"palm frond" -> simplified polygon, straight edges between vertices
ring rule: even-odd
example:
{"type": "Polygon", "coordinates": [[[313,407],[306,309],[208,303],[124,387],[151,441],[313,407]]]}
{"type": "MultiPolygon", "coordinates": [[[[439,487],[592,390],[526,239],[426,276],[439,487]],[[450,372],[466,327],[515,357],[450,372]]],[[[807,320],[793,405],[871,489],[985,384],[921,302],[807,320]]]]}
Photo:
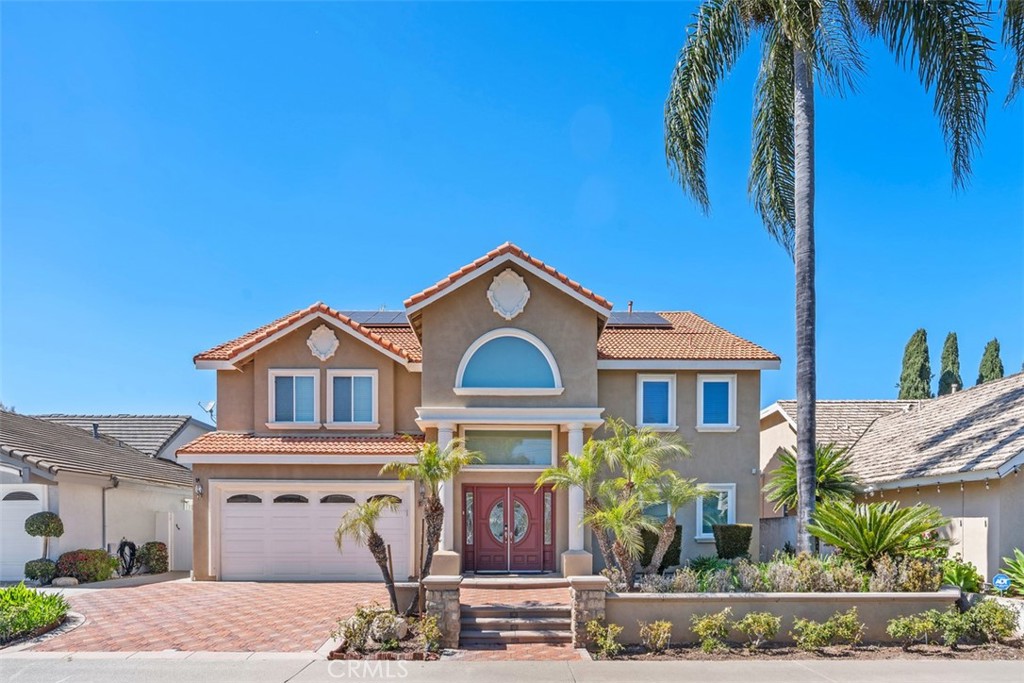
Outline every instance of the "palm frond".
{"type": "Polygon", "coordinates": [[[1004,0],[1004,12],[1001,38],[1004,44],[1009,50],[1014,61],[1014,68],[1008,93],[1004,103],[1009,106],[1024,87],[1024,0],[1004,0]]]}
{"type": "Polygon", "coordinates": [[[852,505],[848,502],[832,502],[820,505],[816,510],[814,520],[807,526],[811,534],[842,551],[843,555],[870,568],[883,555],[898,557],[928,545],[941,546],[946,542],[941,539],[932,538],[932,534],[946,525],[949,520],[943,516],[938,508],[920,504],[909,507],[900,507],[898,502],[878,503],[852,505]]]}
{"type": "Polygon", "coordinates": [[[442,450],[436,442],[426,442],[420,445],[413,463],[397,461],[386,463],[380,470],[381,474],[397,474],[400,479],[412,479],[423,483],[433,496],[438,495],[441,483],[452,479],[466,466],[483,462],[483,454],[466,450],[464,439],[455,438],[442,450]]]}
{"type": "Polygon", "coordinates": [[[374,497],[353,507],[343,516],[335,533],[335,542],[340,552],[342,550],[344,538],[349,537],[358,545],[367,545],[370,537],[376,533],[376,526],[381,516],[385,511],[393,512],[398,510],[400,503],[396,497],[387,495],[374,497]]]}
{"type": "Polygon", "coordinates": [[[858,26],[853,3],[849,0],[818,0],[818,6],[815,18],[814,48],[810,53],[814,64],[818,82],[827,92],[841,96],[849,92],[857,92],[860,77],[865,73],[864,56],[858,38],[858,26]]]}
{"type": "MultiPolygon", "coordinates": [[[[852,499],[856,492],[859,481],[852,469],[852,462],[846,450],[833,443],[817,445],[815,449],[816,471],[816,499],[821,502],[833,502],[852,499]]],[[[780,465],[770,476],[764,488],[764,492],[767,500],[775,503],[775,509],[779,511],[783,506],[793,509],[797,506],[798,498],[796,457],[791,450],[785,449],[779,455],[780,465]]]]}
{"type": "Polygon", "coordinates": [[[856,5],[858,14],[870,33],[881,38],[903,66],[916,66],[919,77],[928,92],[934,92],[933,108],[939,120],[951,159],[954,188],[965,188],[971,174],[973,159],[980,146],[985,126],[988,95],[991,90],[985,76],[995,69],[990,55],[994,45],[985,33],[989,13],[975,0],[945,0],[938,2],[909,2],[905,0],[859,0],[856,5]]]}
{"type": "Polygon", "coordinates": [[[741,0],[705,0],[697,11],[695,20],[687,29],[688,34],[673,72],[664,112],[666,158],[671,174],[706,213],[710,209],[706,180],[706,154],[711,110],[718,86],[736,62],[748,40],[748,29],[740,12],[741,0]]]}

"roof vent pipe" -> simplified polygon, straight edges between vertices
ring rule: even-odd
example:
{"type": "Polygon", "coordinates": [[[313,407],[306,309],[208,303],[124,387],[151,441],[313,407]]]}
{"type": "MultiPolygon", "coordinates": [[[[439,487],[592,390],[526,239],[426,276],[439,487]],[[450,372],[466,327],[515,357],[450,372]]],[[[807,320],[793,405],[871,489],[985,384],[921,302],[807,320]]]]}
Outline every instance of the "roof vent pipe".
{"type": "Polygon", "coordinates": [[[92,423],[92,430],[93,436],[95,439],[99,439],[99,427],[98,423],[92,423]]]}
{"type": "Polygon", "coordinates": [[[630,300],[627,305],[627,313],[631,314],[633,309],[633,302],[634,301],[630,300]]]}
{"type": "Polygon", "coordinates": [[[950,393],[957,393],[960,387],[958,383],[952,383],[950,387],[950,393]]]}

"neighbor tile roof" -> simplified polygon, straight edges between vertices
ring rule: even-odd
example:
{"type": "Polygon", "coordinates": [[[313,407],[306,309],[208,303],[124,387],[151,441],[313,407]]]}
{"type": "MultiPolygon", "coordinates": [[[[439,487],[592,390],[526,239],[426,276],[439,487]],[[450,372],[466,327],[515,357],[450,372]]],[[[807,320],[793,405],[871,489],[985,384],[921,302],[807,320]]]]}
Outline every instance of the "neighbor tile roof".
{"type": "MultiPolygon", "coordinates": [[[[154,456],[162,450],[193,418],[187,415],[134,415],[126,414],[104,415],[44,414],[33,416],[41,419],[59,423],[85,430],[91,434],[94,424],[98,425],[99,432],[120,441],[145,454],[154,456]]],[[[212,430],[212,427],[196,420],[195,423],[212,430]]]]}
{"type": "Polygon", "coordinates": [[[178,455],[201,454],[276,454],[306,455],[414,455],[423,439],[421,435],[408,437],[400,435],[378,436],[263,436],[245,433],[215,431],[202,435],[179,450],[178,455]]]}
{"type": "Polygon", "coordinates": [[[210,360],[230,360],[275,334],[287,328],[311,314],[319,312],[352,329],[379,347],[403,358],[411,361],[408,352],[374,330],[356,323],[347,316],[321,302],[317,302],[307,307],[293,312],[266,325],[260,327],[232,340],[219,345],[195,356],[193,361],[210,360]]]}
{"type": "Polygon", "coordinates": [[[777,355],[749,341],[731,333],[688,311],[672,312],[657,312],[671,323],[671,328],[646,328],[606,327],[598,341],[598,359],[606,360],[780,360],[777,355]]]}
{"type": "Polygon", "coordinates": [[[192,487],[192,475],[188,469],[163,459],[152,457],[106,436],[96,438],[79,428],[51,421],[0,410],[0,450],[3,454],[42,470],[57,474],[65,472],[133,480],[148,483],[192,487]]]}
{"type": "Polygon", "coordinates": [[[506,242],[483,256],[457,270],[430,287],[406,299],[404,303],[406,307],[415,305],[448,288],[464,277],[488,264],[495,259],[506,254],[511,254],[525,261],[558,280],[565,286],[610,311],[613,306],[608,300],[556,270],[556,269],[533,257],[511,242],[506,242]]]}
{"type": "MultiPolygon", "coordinates": [[[[883,400],[824,400],[816,402],[816,443],[834,443],[839,446],[848,448],[867,430],[874,421],[881,417],[903,409],[917,401],[883,400]]],[[[782,411],[795,423],[797,419],[796,400],[781,400],[776,403],[782,411]]]]}
{"type": "Polygon", "coordinates": [[[946,475],[953,479],[959,473],[998,468],[1024,452],[1024,372],[952,394],[914,404],[907,411],[898,411],[878,418],[850,451],[857,472],[866,483],[892,482],[906,479],[946,475]]]}

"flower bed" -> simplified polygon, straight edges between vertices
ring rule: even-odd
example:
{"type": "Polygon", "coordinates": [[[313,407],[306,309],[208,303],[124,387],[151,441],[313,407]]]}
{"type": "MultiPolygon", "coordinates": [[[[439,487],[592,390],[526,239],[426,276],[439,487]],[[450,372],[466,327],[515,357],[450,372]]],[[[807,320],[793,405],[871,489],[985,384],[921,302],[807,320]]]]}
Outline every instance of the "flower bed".
{"type": "Polygon", "coordinates": [[[15,640],[44,633],[60,624],[66,616],[69,606],[65,599],[60,594],[45,594],[29,588],[22,583],[16,586],[0,589],[0,646],[5,645],[15,640]]]}

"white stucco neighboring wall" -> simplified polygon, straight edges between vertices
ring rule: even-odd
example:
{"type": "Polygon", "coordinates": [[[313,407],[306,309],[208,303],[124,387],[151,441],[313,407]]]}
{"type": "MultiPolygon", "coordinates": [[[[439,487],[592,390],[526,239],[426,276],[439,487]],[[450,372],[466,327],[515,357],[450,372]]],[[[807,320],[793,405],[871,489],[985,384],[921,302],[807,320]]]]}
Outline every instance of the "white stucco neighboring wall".
{"type": "MultiPolygon", "coordinates": [[[[190,491],[183,489],[171,489],[152,487],[140,487],[128,486],[122,483],[118,488],[107,491],[107,542],[111,550],[115,550],[122,537],[134,542],[139,546],[146,542],[156,540],[167,540],[159,537],[157,526],[158,522],[158,513],[175,513],[179,516],[186,512],[190,491]]],[[[160,515],[161,523],[166,527],[166,515],[160,515]]],[[[187,543],[191,546],[191,538],[187,543]]]]}
{"type": "MultiPolygon", "coordinates": [[[[161,458],[174,462],[178,462],[176,455],[177,450],[204,434],[214,429],[208,425],[194,421],[190,421],[175,437],[168,441],[160,451],[156,455],[161,458]]],[[[179,463],[180,464],[191,469],[191,464],[179,463]]]]}
{"type": "Polygon", "coordinates": [[[51,510],[58,513],[64,525],[65,533],[57,540],[51,553],[53,559],[65,552],[82,548],[93,549],[102,547],[102,494],[100,485],[64,481],[51,488],[51,510]]]}

